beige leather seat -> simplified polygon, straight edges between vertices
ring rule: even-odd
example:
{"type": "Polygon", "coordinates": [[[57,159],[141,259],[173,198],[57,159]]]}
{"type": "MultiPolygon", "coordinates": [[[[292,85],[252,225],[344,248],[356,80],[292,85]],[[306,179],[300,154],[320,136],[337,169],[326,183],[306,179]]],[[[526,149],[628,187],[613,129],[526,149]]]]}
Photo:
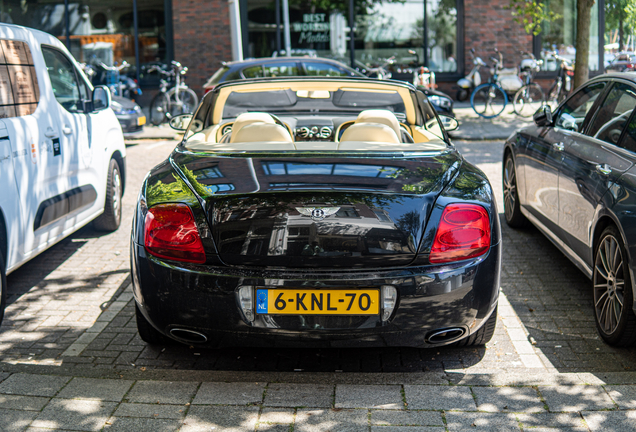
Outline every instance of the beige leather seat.
{"type": "Polygon", "coordinates": [[[275,143],[292,143],[293,140],[287,129],[280,125],[261,122],[255,122],[243,126],[237,131],[233,131],[230,143],[243,143],[252,142],[275,143]]]}
{"type": "Polygon", "coordinates": [[[374,109],[372,110],[367,110],[360,112],[355,122],[356,124],[361,123],[376,123],[383,124],[390,127],[396,133],[397,137],[401,137],[402,133],[399,122],[397,118],[394,113],[388,110],[374,109]]]}
{"type": "Polygon", "coordinates": [[[345,130],[340,140],[341,144],[347,141],[368,142],[391,143],[399,143],[401,142],[393,128],[384,124],[376,123],[356,123],[345,130]]]}
{"type": "Polygon", "coordinates": [[[235,138],[236,135],[242,128],[252,124],[275,124],[274,120],[270,114],[259,112],[250,112],[241,114],[237,117],[232,126],[231,134],[230,143],[237,142],[235,138]]]}

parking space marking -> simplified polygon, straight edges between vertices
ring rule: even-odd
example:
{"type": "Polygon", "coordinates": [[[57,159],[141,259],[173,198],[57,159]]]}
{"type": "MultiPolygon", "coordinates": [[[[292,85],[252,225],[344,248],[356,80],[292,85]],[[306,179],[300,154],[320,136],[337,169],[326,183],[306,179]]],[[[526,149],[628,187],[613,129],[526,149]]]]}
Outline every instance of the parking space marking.
{"type": "Polygon", "coordinates": [[[72,344],[62,353],[62,356],[71,357],[79,356],[88,346],[108,325],[124,308],[133,298],[132,289],[132,284],[129,284],[124,290],[110,306],[99,316],[91,327],[85,330],[85,332],[72,344]]]}

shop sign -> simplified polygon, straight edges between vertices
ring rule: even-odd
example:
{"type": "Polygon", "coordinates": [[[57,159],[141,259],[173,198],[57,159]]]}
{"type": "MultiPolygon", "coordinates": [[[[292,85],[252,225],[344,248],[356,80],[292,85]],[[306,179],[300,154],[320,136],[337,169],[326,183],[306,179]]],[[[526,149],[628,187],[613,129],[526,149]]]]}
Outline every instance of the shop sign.
{"type": "Polygon", "coordinates": [[[296,22],[292,23],[293,32],[299,32],[300,34],[298,42],[299,44],[304,43],[330,42],[330,23],[326,13],[313,13],[311,14],[303,14],[303,22],[296,22]]]}

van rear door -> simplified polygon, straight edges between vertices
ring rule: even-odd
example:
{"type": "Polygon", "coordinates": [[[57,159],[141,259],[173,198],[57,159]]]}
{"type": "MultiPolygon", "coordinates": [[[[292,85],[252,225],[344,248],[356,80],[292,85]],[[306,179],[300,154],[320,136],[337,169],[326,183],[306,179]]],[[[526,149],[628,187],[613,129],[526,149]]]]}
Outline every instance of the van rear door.
{"type": "Polygon", "coordinates": [[[3,121],[0,119],[0,184],[2,188],[0,195],[0,210],[7,226],[7,230],[8,256],[3,257],[6,265],[6,269],[10,271],[20,260],[19,250],[18,246],[22,237],[21,214],[19,196],[16,185],[16,180],[12,160],[12,149],[10,144],[9,133],[3,121]]]}

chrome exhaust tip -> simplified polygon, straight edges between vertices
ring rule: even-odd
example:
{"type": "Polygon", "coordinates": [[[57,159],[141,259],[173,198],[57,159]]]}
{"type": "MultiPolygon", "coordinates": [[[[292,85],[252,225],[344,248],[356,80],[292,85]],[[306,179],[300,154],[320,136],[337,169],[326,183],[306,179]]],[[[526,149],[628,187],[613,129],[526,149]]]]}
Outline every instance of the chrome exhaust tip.
{"type": "Polygon", "coordinates": [[[207,336],[202,333],[193,330],[178,328],[172,328],[170,331],[170,335],[176,339],[182,342],[199,344],[206,343],[208,340],[207,336]]]}
{"type": "Polygon", "coordinates": [[[439,329],[427,334],[426,341],[431,344],[435,344],[446,343],[454,341],[459,339],[466,334],[466,329],[458,327],[451,328],[439,329]]]}

